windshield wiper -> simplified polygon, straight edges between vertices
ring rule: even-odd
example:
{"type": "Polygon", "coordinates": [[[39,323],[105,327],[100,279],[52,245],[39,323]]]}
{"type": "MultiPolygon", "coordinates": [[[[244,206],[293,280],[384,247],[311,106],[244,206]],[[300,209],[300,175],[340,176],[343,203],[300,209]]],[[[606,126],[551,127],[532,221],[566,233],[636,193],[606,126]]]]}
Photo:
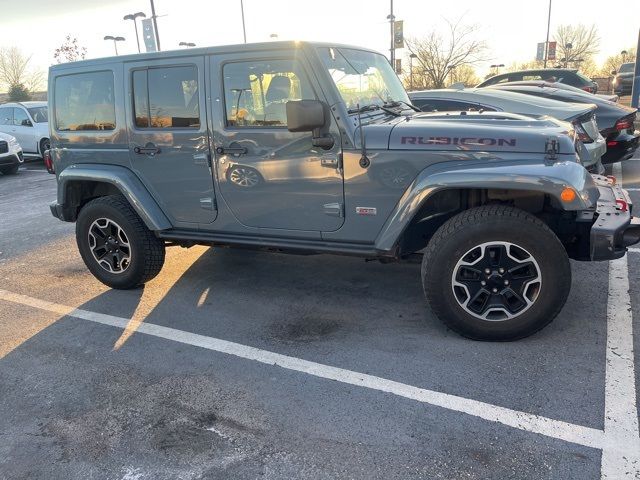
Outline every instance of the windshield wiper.
{"type": "Polygon", "coordinates": [[[397,107],[401,105],[404,105],[417,112],[421,112],[421,110],[417,107],[407,102],[400,100],[394,100],[390,102],[386,102],[383,107],[397,107]]]}
{"type": "Polygon", "coordinates": [[[398,112],[391,109],[386,105],[369,104],[359,108],[353,108],[348,110],[348,114],[357,113],[362,113],[370,111],[381,110],[392,115],[397,116],[401,116],[401,113],[398,112]]]}

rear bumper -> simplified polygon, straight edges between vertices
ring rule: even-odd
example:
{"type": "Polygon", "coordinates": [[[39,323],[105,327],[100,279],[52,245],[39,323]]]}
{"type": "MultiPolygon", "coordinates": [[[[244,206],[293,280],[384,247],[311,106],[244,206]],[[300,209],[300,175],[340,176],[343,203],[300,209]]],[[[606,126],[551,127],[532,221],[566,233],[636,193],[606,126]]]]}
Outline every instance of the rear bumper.
{"type": "Polygon", "coordinates": [[[594,176],[599,188],[600,194],[594,216],[595,220],[591,227],[590,234],[590,257],[592,261],[611,260],[624,256],[628,247],[640,241],[640,218],[632,217],[632,204],[628,194],[623,188],[602,176],[594,176]]]}
{"type": "Polygon", "coordinates": [[[612,138],[607,138],[607,150],[602,159],[602,163],[607,164],[612,163],[630,158],[634,153],[638,147],[640,140],[640,131],[635,131],[631,134],[624,130],[612,138]]]}

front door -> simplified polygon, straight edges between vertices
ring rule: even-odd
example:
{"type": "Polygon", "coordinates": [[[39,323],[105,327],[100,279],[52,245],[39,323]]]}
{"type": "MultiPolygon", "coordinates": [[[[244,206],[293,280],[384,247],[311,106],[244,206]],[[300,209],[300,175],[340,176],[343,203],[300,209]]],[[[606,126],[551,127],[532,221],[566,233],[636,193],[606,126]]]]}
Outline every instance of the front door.
{"type": "Polygon", "coordinates": [[[211,61],[211,82],[215,159],[220,194],[237,220],[245,226],[261,228],[326,232],[338,230],[343,222],[343,180],[338,159],[340,152],[340,135],[333,118],[330,133],[334,139],[334,146],[327,150],[313,146],[311,132],[292,133],[287,130],[286,105],[287,101],[305,99],[323,99],[318,86],[309,74],[310,69],[300,52],[273,51],[230,56],[212,56],[211,61]]]}
{"type": "Polygon", "coordinates": [[[213,222],[217,214],[210,163],[211,159],[207,130],[203,57],[181,57],[176,60],[160,60],[152,62],[133,62],[125,64],[125,72],[130,91],[129,101],[126,106],[129,129],[129,149],[132,168],[138,175],[175,226],[188,228],[213,222]]]}

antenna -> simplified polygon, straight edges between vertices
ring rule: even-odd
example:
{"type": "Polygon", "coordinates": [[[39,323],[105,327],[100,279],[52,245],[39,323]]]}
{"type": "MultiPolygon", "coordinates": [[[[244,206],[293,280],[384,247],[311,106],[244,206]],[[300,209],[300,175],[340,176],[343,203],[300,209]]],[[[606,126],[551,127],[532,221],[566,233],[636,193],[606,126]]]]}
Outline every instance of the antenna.
{"type": "Polygon", "coordinates": [[[370,164],[370,160],[367,156],[366,151],[365,137],[361,120],[360,104],[358,103],[356,106],[357,110],[361,144],[361,153],[362,151],[361,157],[359,161],[359,165],[363,168],[368,168],[370,164]]]}

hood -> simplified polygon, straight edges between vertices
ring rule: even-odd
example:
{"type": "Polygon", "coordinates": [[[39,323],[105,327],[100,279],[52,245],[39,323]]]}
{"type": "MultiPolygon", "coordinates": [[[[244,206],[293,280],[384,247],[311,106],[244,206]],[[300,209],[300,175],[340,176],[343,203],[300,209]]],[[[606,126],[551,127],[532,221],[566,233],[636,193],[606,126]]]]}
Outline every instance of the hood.
{"type": "Polygon", "coordinates": [[[575,154],[572,128],[570,124],[548,117],[536,119],[515,114],[491,112],[487,113],[459,112],[448,113],[424,113],[411,116],[405,121],[396,123],[390,132],[388,148],[392,150],[427,150],[500,152],[545,153],[548,147],[548,140],[557,140],[561,153],[575,154]]]}
{"type": "Polygon", "coordinates": [[[11,135],[4,133],[0,132],[0,140],[3,140],[9,142],[17,140],[11,135]]]}

